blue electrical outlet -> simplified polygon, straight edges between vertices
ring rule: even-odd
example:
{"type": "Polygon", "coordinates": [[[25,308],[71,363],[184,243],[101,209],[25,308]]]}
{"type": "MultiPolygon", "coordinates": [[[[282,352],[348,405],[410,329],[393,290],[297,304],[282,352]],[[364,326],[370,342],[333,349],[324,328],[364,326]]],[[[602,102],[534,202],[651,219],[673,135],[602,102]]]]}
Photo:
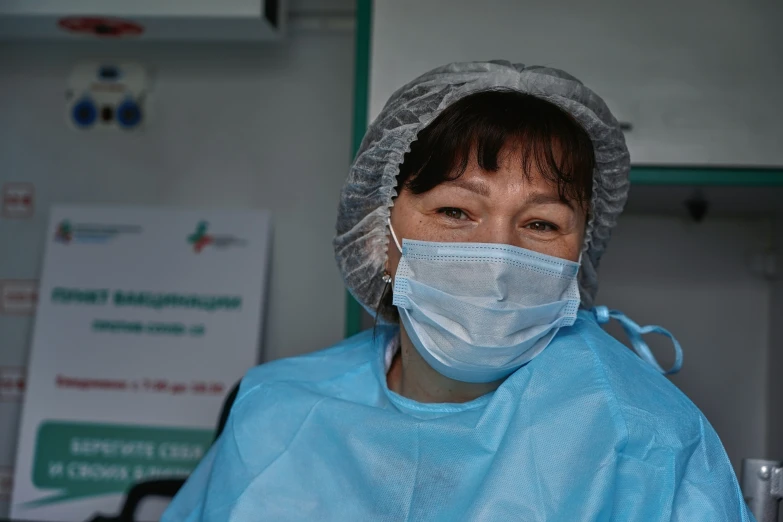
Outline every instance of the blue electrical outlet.
{"type": "Polygon", "coordinates": [[[74,124],[81,128],[87,128],[93,125],[97,118],[97,109],[95,103],[89,98],[84,98],[73,106],[71,115],[74,124]]]}
{"type": "Polygon", "coordinates": [[[126,129],[130,129],[137,126],[142,121],[142,110],[138,103],[132,99],[125,99],[116,109],[116,120],[121,127],[126,129]]]}

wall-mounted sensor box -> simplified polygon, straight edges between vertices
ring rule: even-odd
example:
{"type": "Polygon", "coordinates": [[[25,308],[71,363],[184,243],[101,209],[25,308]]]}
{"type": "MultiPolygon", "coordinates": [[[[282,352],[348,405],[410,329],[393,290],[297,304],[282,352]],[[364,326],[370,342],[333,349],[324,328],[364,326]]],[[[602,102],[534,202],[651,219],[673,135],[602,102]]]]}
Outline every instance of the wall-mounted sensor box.
{"type": "Polygon", "coordinates": [[[66,118],[72,126],[81,130],[92,130],[97,129],[135,131],[143,127],[147,117],[146,100],[149,87],[149,77],[143,66],[133,63],[96,63],[80,63],[73,70],[68,80],[66,118]]]}

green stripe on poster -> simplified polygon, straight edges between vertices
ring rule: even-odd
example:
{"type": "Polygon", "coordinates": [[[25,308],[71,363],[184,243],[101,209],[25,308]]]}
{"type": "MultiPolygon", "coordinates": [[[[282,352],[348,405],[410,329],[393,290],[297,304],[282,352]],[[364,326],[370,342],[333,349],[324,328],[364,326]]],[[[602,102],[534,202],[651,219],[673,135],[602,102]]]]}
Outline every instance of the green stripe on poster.
{"type": "Polygon", "coordinates": [[[50,491],[43,498],[30,502],[29,506],[38,506],[102,495],[124,493],[135,483],[156,478],[185,478],[194,470],[212,443],[214,434],[211,430],[155,427],[143,427],[132,425],[104,424],[50,421],[40,424],[37,435],[32,480],[35,487],[50,491]]]}

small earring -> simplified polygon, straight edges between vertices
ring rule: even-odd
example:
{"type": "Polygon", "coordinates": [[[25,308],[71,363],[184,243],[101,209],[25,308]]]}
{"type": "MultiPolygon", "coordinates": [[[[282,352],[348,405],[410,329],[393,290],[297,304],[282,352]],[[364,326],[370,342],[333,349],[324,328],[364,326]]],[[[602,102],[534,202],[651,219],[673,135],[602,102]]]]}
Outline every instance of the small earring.
{"type": "Polygon", "coordinates": [[[386,284],[390,284],[392,281],[392,277],[388,272],[384,272],[384,273],[382,276],[382,281],[386,284]]]}

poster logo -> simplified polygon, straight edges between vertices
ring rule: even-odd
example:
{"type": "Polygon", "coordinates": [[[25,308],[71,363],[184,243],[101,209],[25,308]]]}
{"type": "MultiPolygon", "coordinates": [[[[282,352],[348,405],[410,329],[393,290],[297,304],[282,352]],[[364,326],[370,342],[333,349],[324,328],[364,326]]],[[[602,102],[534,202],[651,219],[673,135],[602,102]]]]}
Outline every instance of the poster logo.
{"type": "Polygon", "coordinates": [[[70,243],[73,237],[72,228],[69,221],[62,221],[58,226],[55,233],[55,241],[62,243],[70,243]]]}
{"type": "Polygon", "coordinates": [[[38,296],[38,285],[36,280],[0,280],[0,314],[31,315],[35,312],[38,296]]]}
{"type": "Polygon", "coordinates": [[[212,234],[208,233],[209,223],[206,221],[202,221],[197,224],[195,232],[188,236],[187,241],[192,245],[194,252],[199,253],[208,246],[212,246],[221,249],[233,246],[242,246],[246,245],[246,241],[232,235],[222,234],[212,234]]]}
{"type": "Polygon", "coordinates": [[[63,244],[69,244],[73,242],[84,243],[105,243],[110,241],[123,234],[137,234],[142,231],[142,227],[134,225],[112,225],[90,224],[74,224],[67,220],[63,220],[58,225],[55,231],[54,241],[63,244]]]}

